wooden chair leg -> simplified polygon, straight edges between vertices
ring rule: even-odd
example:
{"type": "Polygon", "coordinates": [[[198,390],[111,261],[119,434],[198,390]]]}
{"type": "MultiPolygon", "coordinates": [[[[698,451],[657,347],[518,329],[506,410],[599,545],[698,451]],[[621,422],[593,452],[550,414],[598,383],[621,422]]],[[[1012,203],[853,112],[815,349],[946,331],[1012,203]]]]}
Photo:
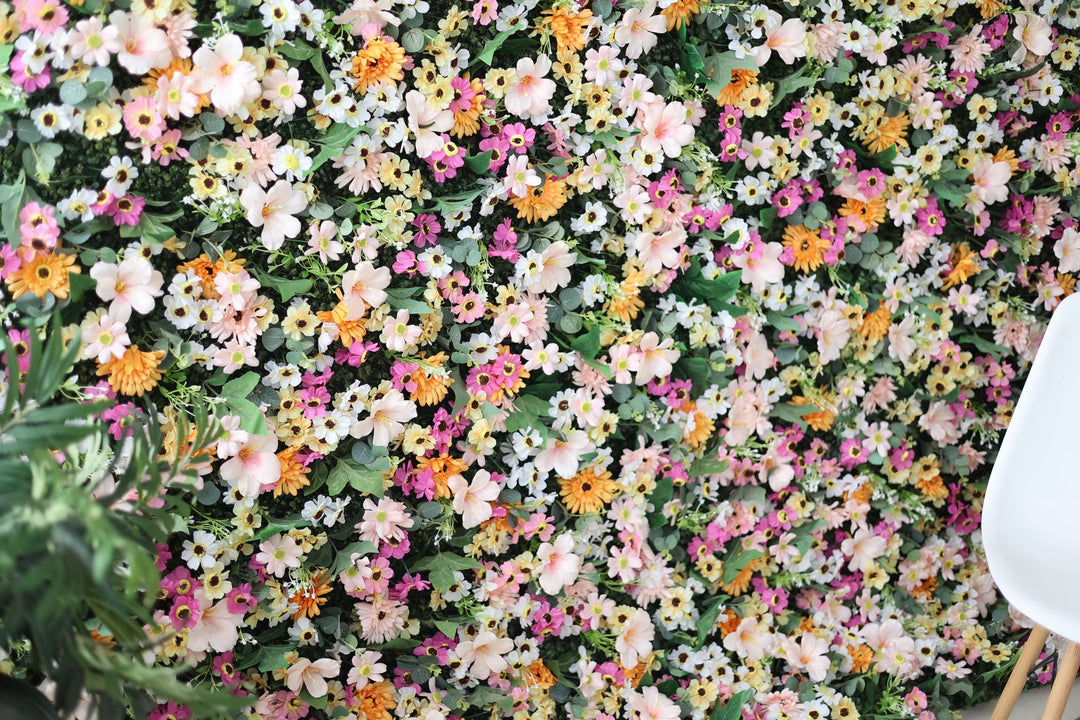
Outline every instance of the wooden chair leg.
{"type": "Polygon", "coordinates": [[[1050,696],[1043,713],[1042,720],[1061,720],[1066,705],[1073,685],[1076,680],[1077,672],[1080,667],[1080,644],[1069,642],[1059,662],[1050,696]]]}
{"type": "Polygon", "coordinates": [[[1011,673],[1006,686],[1002,692],[993,710],[991,720],[1007,720],[1012,711],[1017,700],[1024,688],[1028,675],[1035,664],[1044,646],[1048,636],[1048,629],[1037,624],[1032,630],[1011,673]]]}

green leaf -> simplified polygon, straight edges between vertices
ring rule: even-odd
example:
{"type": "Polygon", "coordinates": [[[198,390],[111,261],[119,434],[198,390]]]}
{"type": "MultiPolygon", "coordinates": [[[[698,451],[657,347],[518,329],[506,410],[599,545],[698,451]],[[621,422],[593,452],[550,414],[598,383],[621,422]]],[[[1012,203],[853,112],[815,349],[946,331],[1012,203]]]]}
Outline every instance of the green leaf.
{"type": "Polygon", "coordinates": [[[490,67],[493,61],[494,54],[512,34],[516,32],[518,28],[511,28],[498,34],[491,40],[486,43],[482,51],[476,56],[471,64],[482,63],[490,67]]]}
{"type": "Polygon", "coordinates": [[[760,550],[743,550],[736,548],[733,552],[733,556],[730,554],[723,564],[723,574],[722,581],[726,584],[731,583],[738,575],[743,570],[753,561],[758,558],[763,556],[764,552],[760,550]]]}
{"type": "Polygon", "coordinates": [[[752,56],[748,56],[739,59],[733,51],[712,55],[705,59],[703,73],[711,79],[708,85],[708,91],[715,97],[731,82],[731,71],[737,69],[743,69],[755,71],[759,69],[752,56]]]}
{"type": "Polygon", "coordinates": [[[459,623],[457,622],[445,620],[435,620],[434,623],[438,630],[442,632],[450,638],[455,638],[456,636],[459,623]]]}
{"type": "Polygon", "coordinates": [[[482,566],[474,559],[447,552],[425,557],[413,565],[412,572],[428,572],[428,578],[433,585],[441,591],[446,591],[455,583],[454,570],[463,572],[472,569],[478,569],[482,566]]]}
{"type": "Polygon", "coordinates": [[[727,595],[720,595],[711,600],[708,608],[701,616],[697,625],[697,630],[696,647],[701,647],[706,639],[712,632],[715,627],[716,620],[723,608],[723,602],[727,599],[727,595]]]}
{"type": "Polygon", "coordinates": [[[667,477],[661,477],[656,483],[654,490],[650,495],[649,500],[654,509],[649,516],[651,527],[660,527],[666,523],[666,518],[663,516],[662,509],[667,503],[671,501],[674,495],[674,490],[671,478],[667,477]]]}
{"type": "Polygon", "coordinates": [[[721,473],[727,470],[730,464],[727,460],[720,460],[700,458],[692,463],[688,469],[688,473],[691,478],[696,478],[707,475],[721,473]]]}
{"type": "Polygon", "coordinates": [[[337,551],[336,559],[331,568],[331,574],[336,575],[353,565],[352,555],[366,556],[374,553],[378,550],[372,542],[364,540],[352,543],[337,551]]]}
{"type": "Polygon", "coordinates": [[[309,279],[297,279],[293,280],[268,274],[258,270],[253,270],[253,273],[263,286],[270,287],[277,290],[283,302],[287,302],[292,298],[297,295],[303,294],[309,291],[313,285],[313,281],[309,279]]]}
{"type": "Polygon", "coordinates": [[[810,404],[798,406],[785,403],[774,406],[770,413],[770,417],[775,417],[790,423],[799,423],[804,422],[803,417],[821,410],[815,406],[810,404]]]}
{"type": "Polygon", "coordinates": [[[489,150],[481,154],[466,156],[466,163],[473,172],[479,175],[485,175],[489,174],[489,167],[493,154],[493,150],[489,150]]]}
{"type": "Polygon", "coordinates": [[[329,493],[334,496],[340,494],[345,487],[349,486],[360,492],[374,495],[380,499],[383,495],[383,477],[380,471],[364,468],[350,460],[342,460],[329,474],[327,481],[327,488],[329,493]]]}
{"type": "Polygon", "coordinates": [[[302,40],[297,40],[294,44],[286,43],[279,45],[276,49],[280,54],[293,60],[302,61],[310,59],[317,51],[302,40]]]}
{"type": "Polygon", "coordinates": [[[248,371],[242,375],[228,381],[222,388],[222,395],[243,398],[248,397],[259,383],[261,377],[253,371],[248,371]]]}
{"type": "Polygon", "coordinates": [[[595,359],[599,352],[601,346],[600,337],[600,327],[595,325],[584,335],[579,336],[571,342],[571,347],[579,352],[585,358],[589,360],[595,359]]]}
{"type": "Polygon", "coordinates": [[[798,332],[802,327],[798,322],[775,311],[769,311],[766,316],[767,322],[775,328],[782,331],[798,332]]]}
{"type": "Polygon", "coordinates": [[[13,247],[18,247],[20,243],[20,235],[18,231],[19,220],[18,215],[23,206],[32,199],[29,194],[26,184],[25,174],[21,170],[15,183],[9,186],[4,186],[8,191],[2,206],[2,223],[5,236],[13,247]]]}
{"type": "Polygon", "coordinates": [[[773,98],[770,108],[775,108],[785,96],[801,88],[813,86],[817,79],[805,77],[804,74],[808,66],[804,65],[800,70],[793,74],[781,79],[773,98]]]}
{"type": "Polygon", "coordinates": [[[345,124],[334,124],[329,131],[322,136],[322,148],[312,161],[312,165],[309,172],[313,173],[321,167],[326,161],[340,156],[342,151],[360,131],[361,127],[351,127],[345,124]]]}
{"type": "Polygon", "coordinates": [[[77,105],[83,101],[87,96],[87,92],[82,82],[73,78],[60,85],[59,96],[63,103],[73,106],[77,105]]]}
{"type": "Polygon", "coordinates": [[[740,720],[742,716],[742,707],[753,695],[751,690],[745,689],[734,695],[723,705],[717,704],[710,716],[710,720],[740,720]]]}
{"type": "Polygon", "coordinates": [[[224,131],[225,127],[225,123],[224,119],[215,113],[206,111],[201,113],[198,118],[203,128],[207,133],[216,135],[224,131]]]}
{"type": "Polygon", "coordinates": [[[741,270],[726,273],[713,280],[707,279],[702,275],[697,259],[691,261],[691,266],[676,282],[673,288],[678,296],[688,300],[693,299],[701,300],[707,303],[715,313],[725,309],[726,301],[733,297],[738,290],[741,278],[741,270]]]}

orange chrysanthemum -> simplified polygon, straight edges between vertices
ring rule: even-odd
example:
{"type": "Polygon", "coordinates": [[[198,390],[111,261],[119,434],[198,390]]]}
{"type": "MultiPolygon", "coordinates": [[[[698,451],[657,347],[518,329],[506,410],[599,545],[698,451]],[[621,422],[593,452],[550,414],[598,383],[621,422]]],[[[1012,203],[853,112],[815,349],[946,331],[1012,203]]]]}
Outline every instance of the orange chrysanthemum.
{"type": "Polygon", "coordinates": [[[339,341],[347,348],[355,342],[362,341],[367,332],[364,319],[347,321],[348,309],[343,301],[340,301],[331,311],[320,311],[315,314],[322,323],[333,323],[338,329],[338,334],[334,339],[339,341]]]}
{"type": "Polygon", "coordinates": [[[874,154],[882,152],[895,145],[908,148],[908,143],[904,137],[911,122],[910,118],[904,111],[895,116],[882,115],[869,125],[865,130],[863,141],[870,153],[874,154]]]}
{"type": "Polygon", "coordinates": [[[605,312],[612,318],[627,322],[635,318],[644,307],[644,302],[640,297],[640,289],[644,282],[644,272],[639,269],[628,272],[626,277],[613,294],[605,306],[605,312]]]}
{"type": "Polygon", "coordinates": [[[872,663],[874,656],[874,651],[866,645],[847,645],[848,652],[852,660],[852,665],[851,672],[857,674],[862,673],[867,671],[872,663]]]}
{"type": "Polygon", "coordinates": [[[661,14],[667,19],[667,30],[670,31],[690,22],[689,21],[692,17],[700,13],[700,4],[699,0],[677,0],[667,7],[662,9],[661,14]]]}
{"type": "Polygon", "coordinates": [[[294,621],[303,618],[318,617],[321,613],[321,606],[327,603],[326,596],[333,590],[329,577],[329,570],[323,569],[311,575],[308,581],[300,586],[289,598],[290,602],[297,604],[298,608],[291,616],[294,621]]]}
{"type": "Polygon", "coordinates": [[[1060,272],[1056,274],[1057,281],[1064,291],[1064,296],[1068,296],[1072,294],[1074,290],[1076,279],[1072,274],[1060,272]]]}
{"type": "Polygon", "coordinates": [[[728,105],[736,106],[741,102],[743,93],[748,87],[757,83],[758,72],[752,70],[739,68],[730,70],[730,82],[720,90],[717,96],[717,105],[728,105]]]}
{"type": "Polygon", "coordinates": [[[479,132],[480,126],[479,119],[482,113],[486,97],[482,80],[474,77],[469,84],[474,94],[469,107],[454,114],[454,125],[450,132],[451,136],[458,138],[471,136],[479,132]]]}
{"type": "Polygon", "coordinates": [[[70,289],[69,275],[81,273],[81,267],[75,264],[76,255],[51,253],[38,253],[35,258],[23,264],[18,271],[9,275],[6,281],[15,300],[29,292],[41,299],[49,292],[58,299],[67,299],[70,289]]]}
{"type": "Polygon", "coordinates": [[[718,617],[715,623],[715,627],[719,629],[721,638],[735,631],[741,623],[742,619],[735,611],[728,609],[721,613],[718,617]]]}
{"type": "Polygon", "coordinates": [[[447,483],[449,477],[464,472],[468,467],[462,460],[444,455],[435,457],[419,459],[418,464],[420,469],[431,469],[434,475],[435,491],[435,499],[449,498],[451,495],[447,483]]]}
{"type": "Polygon", "coordinates": [[[527,686],[538,686],[544,689],[548,689],[556,684],[557,680],[553,674],[541,660],[538,659],[525,668],[522,673],[524,684],[527,686]]]}
{"type": "Polygon", "coordinates": [[[755,572],[761,567],[763,563],[761,557],[753,560],[740,570],[734,579],[729,583],[720,582],[720,588],[727,594],[737,597],[747,592],[755,572]]]}
{"type": "Polygon", "coordinates": [[[379,35],[369,39],[363,48],[359,50],[352,60],[352,68],[349,73],[355,80],[353,87],[358,94],[364,94],[369,86],[375,85],[385,80],[400,81],[404,79],[403,66],[405,55],[404,49],[392,39],[379,35]]]}
{"type": "Polygon", "coordinates": [[[236,258],[236,252],[227,249],[216,261],[211,261],[206,254],[201,254],[195,258],[178,266],[178,272],[183,274],[192,269],[199,278],[203,297],[209,299],[219,299],[220,295],[217,290],[214,282],[217,272],[235,272],[243,267],[245,260],[236,258]]]}
{"type": "Polygon", "coordinates": [[[585,29],[590,23],[593,17],[590,9],[584,9],[573,13],[566,7],[556,7],[543,11],[544,18],[540,21],[541,31],[554,37],[558,45],[559,50],[577,52],[582,50],[585,45],[585,29]]]}
{"type": "Polygon", "coordinates": [[[98,367],[97,376],[108,375],[107,381],[114,391],[120,394],[141,396],[155,387],[163,376],[158,367],[167,352],[163,350],[146,352],[141,350],[134,344],[126,349],[124,355],[98,367]]]}
{"type": "Polygon", "coordinates": [[[561,494],[564,503],[569,511],[576,514],[596,513],[612,500],[616,485],[611,478],[611,473],[606,470],[599,470],[594,466],[590,466],[583,469],[571,478],[560,478],[561,494]]]}
{"type": "Polygon", "coordinates": [[[425,365],[421,365],[418,369],[411,374],[411,381],[416,384],[416,389],[410,392],[410,399],[422,406],[429,406],[436,405],[444,399],[454,379],[447,373],[439,373],[448,356],[441,352],[429,358],[424,358],[425,365]]]}
{"type": "Polygon", "coordinates": [[[936,589],[938,585],[937,577],[929,577],[924,582],[912,589],[910,593],[912,597],[916,599],[929,598],[936,589]]]}
{"type": "Polygon", "coordinates": [[[892,314],[888,307],[881,303],[875,311],[865,316],[858,332],[864,338],[872,342],[877,342],[885,337],[891,324],[892,318],[892,314]]]}
{"type": "Polygon", "coordinates": [[[713,420],[700,411],[694,401],[687,401],[679,409],[693,418],[693,429],[684,429],[682,438],[691,448],[697,449],[704,445],[713,435],[715,428],[715,424],[713,420]]]}
{"type": "Polygon", "coordinates": [[[519,219],[523,219],[531,223],[548,220],[566,203],[567,199],[565,182],[548,174],[545,182],[538,186],[530,188],[525,197],[514,197],[509,200],[510,204],[517,210],[519,219]]]}
{"type": "Polygon", "coordinates": [[[887,211],[887,202],[882,196],[864,202],[851,198],[847,199],[845,203],[839,210],[839,214],[844,217],[855,217],[862,221],[869,231],[873,231],[885,220],[887,211]]]}
{"type": "Polygon", "coordinates": [[[1010,173],[1014,175],[1020,171],[1019,165],[1020,160],[1012,148],[1003,147],[994,153],[993,160],[996,162],[1004,162],[1008,164],[1010,168],[1010,173]]]}
{"type": "Polygon", "coordinates": [[[979,269],[975,259],[977,255],[964,243],[960,243],[953,248],[950,258],[951,271],[945,276],[942,289],[946,290],[964,283],[972,276],[978,273],[979,269]]]}
{"type": "Polygon", "coordinates": [[[394,709],[397,705],[392,684],[388,681],[383,681],[376,683],[370,683],[355,692],[355,704],[349,706],[348,709],[357,713],[358,720],[391,720],[390,710],[394,709]]]}
{"type": "MultiPolygon", "coordinates": [[[[835,412],[827,408],[805,414],[801,417],[808,425],[812,429],[821,432],[829,430],[832,426],[835,419],[835,412]]],[[[791,399],[791,404],[797,406],[801,406],[810,404],[810,399],[804,396],[796,396],[791,399]]]]}
{"type": "Polygon", "coordinates": [[[288,447],[277,454],[281,470],[280,476],[273,490],[274,498],[284,494],[295,496],[299,490],[310,484],[307,474],[307,468],[295,458],[303,446],[288,447]]]}
{"type": "Polygon", "coordinates": [[[830,243],[822,238],[818,233],[810,230],[802,225],[789,225],[783,232],[785,246],[792,249],[794,257],[793,266],[801,272],[807,273],[814,272],[824,262],[824,252],[829,248],[830,243]]]}
{"type": "Polygon", "coordinates": [[[916,481],[915,486],[924,496],[936,504],[941,504],[948,496],[948,490],[939,474],[929,478],[921,478],[916,481]]]}

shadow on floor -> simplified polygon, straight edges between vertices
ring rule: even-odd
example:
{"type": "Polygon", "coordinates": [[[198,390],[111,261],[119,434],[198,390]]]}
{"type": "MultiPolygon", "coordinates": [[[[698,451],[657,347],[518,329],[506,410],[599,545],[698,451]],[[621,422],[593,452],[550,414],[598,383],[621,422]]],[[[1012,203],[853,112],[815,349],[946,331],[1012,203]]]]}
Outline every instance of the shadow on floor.
{"type": "MultiPolygon", "coordinates": [[[[1024,692],[1018,700],[1009,720],[1040,720],[1045,705],[1050,693],[1050,685],[1024,692]]],[[[959,716],[963,720],[990,720],[996,700],[962,711],[959,716]]],[[[1074,720],[1080,717],[1080,680],[1074,686],[1065,710],[1062,716],[1063,720],[1074,720]]]]}

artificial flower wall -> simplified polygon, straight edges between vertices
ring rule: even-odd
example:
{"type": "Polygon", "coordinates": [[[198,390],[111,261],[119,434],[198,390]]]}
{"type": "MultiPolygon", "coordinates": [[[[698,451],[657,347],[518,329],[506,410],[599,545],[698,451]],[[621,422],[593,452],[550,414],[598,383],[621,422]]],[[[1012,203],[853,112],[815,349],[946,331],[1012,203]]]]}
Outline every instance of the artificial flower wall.
{"type": "MultiPolygon", "coordinates": [[[[118,440],[148,412],[166,422],[168,455],[191,441],[180,428],[196,408],[210,409],[221,434],[198,459],[201,482],[168,488],[190,506],[159,553],[151,663],[175,667],[183,679],[249,698],[248,718],[726,718],[942,717],[1001,685],[1020,630],[993,586],[979,544],[980,503],[990,465],[1048,318],[1080,271],[1080,234],[1073,210],[1078,12],[1062,3],[921,0],[788,3],[370,0],[343,3],[155,0],[3,3],[1,296],[6,333],[26,348],[26,320],[58,314],[83,357],[69,390],[115,401],[102,413],[118,440]]],[[[162,701],[152,719],[200,717],[200,709],[162,701]]],[[[100,617],[87,619],[105,646],[111,633],[100,617]]]]}

